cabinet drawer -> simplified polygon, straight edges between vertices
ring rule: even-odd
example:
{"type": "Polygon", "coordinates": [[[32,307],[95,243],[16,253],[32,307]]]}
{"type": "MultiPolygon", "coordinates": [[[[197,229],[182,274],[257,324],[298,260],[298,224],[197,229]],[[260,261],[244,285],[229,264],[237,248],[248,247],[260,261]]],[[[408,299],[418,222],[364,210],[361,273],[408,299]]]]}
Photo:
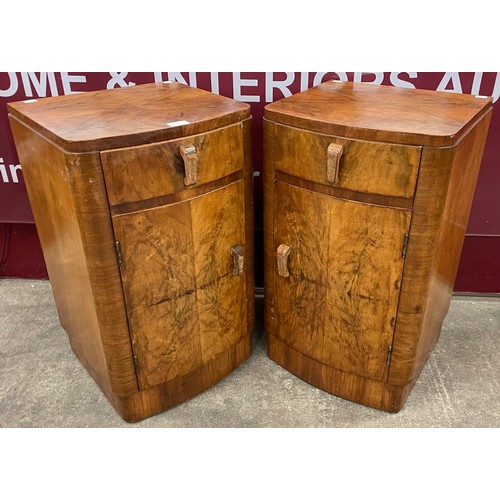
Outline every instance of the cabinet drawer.
{"type": "Polygon", "coordinates": [[[397,197],[412,198],[414,194],[421,153],[421,147],[353,140],[310,132],[300,129],[275,124],[274,157],[274,166],[276,170],[304,179],[349,190],[397,197]],[[340,158],[338,165],[334,165],[336,157],[340,158]]]}
{"type": "Polygon", "coordinates": [[[155,143],[142,146],[105,151],[101,152],[101,158],[109,202],[112,205],[138,201],[162,196],[193,188],[227,176],[243,168],[243,145],[242,122],[207,133],[170,141],[155,143]]]}

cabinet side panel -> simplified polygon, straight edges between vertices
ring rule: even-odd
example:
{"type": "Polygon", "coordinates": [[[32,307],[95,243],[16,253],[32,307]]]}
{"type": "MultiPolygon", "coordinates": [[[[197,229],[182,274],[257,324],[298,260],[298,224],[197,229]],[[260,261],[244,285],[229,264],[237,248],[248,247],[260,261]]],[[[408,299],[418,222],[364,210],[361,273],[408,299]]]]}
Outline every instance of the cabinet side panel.
{"type": "Polygon", "coordinates": [[[11,117],[11,125],[20,159],[23,166],[23,173],[55,300],[61,324],[68,334],[72,348],[105,392],[109,393],[111,389],[104,352],[100,337],[99,325],[94,302],[89,275],[74,203],[73,195],[64,153],[11,117]]]}
{"type": "Polygon", "coordinates": [[[453,163],[450,181],[438,239],[436,255],[431,275],[420,340],[417,352],[414,376],[418,375],[439,337],[443,321],[448,311],[459,263],[476,184],[491,117],[490,111],[458,145],[453,163]]]}
{"type": "Polygon", "coordinates": [[[400,307],[398,313],[393,354],[388,382],[392,384],[405,385],[417,376],[437,341],[444,318],[448,310],[458,266],[486,137],[491,116],[489,111],[454,148],[425,148],[423,153],[411,226],[407,262],[404,271],[400,307]]]}
{"type": "Polygon", "coordinates": [[[275,250],[274,237],[274,192],[275,174],[273,161],[274,155],[274,133],[275,127],[274,123],[264,119],[263,125],[264,135],[264,161],[263,176],[264,198],[264,291],[265,299],[264,320],[265,330],[270,334],[275,334],[274,321],[274,254],[275,250]]]}
{"type": "Polygon", "coordinates": [[[114,236],[99,153],[92,154],[67,154],[66,159],[73,192],[74,203],[84,249],[95,306],[100,328],[100,334],[107,363],[112,391],[120,395],[126,395],[138,390],[137,380],[133,360],[133,356],[120,276],[114,245],[114,236]]]}
{"type": "Polygon", "coordinates": [[[401,287],[401,292],[396,323],[388,383],[396,385],[405,385],[412,380],[428,294],[431,274],[437,249],[438,238],[455,149],[423,148],[410,229],[409,240],[401,287]]]}
{"type": "Polygon", "coordinates": [[[255,318],[255,312],[254,297],[255,293],[254,286],[254,224],[254,209],[252,151],[251,130],[252,118],[243,121],[244,172],[245,222],[245,239],[246,241],[245,248],[246,285],[247,289],[247,333],[250,337],[254,328],[255,318]]]}

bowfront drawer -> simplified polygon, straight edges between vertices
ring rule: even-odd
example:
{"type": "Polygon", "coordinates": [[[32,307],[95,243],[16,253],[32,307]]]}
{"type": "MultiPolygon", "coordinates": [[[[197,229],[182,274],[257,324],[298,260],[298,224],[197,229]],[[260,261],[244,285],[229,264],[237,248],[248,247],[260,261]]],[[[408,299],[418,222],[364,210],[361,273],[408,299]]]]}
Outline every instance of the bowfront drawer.
{"type": "Polygon", "coordinates": [[[370,193],[394,197],[413,198],[415,189],[421,154],[421,147],[353,140],[310,132],[300,129],[275,124],[274,159],[274,166],[277,171],[318,183],[354,191],[370,193]]]}
{"type": "Polygon", "coordinates": [[[112,206],[169,195],[215,181],[243,169],[243,144],[242,123],[233,125],[207,133],[174,140],[121,149],[102,151],[101,158],[109,202],[112,206]]]}

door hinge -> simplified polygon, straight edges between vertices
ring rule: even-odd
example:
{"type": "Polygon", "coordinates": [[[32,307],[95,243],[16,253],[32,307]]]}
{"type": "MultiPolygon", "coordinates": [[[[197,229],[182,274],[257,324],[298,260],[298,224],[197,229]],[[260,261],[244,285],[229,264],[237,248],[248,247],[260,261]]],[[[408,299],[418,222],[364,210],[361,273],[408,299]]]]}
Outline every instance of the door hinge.
{"type": "Polygon", "coordinates": [[[409,235],[407,232],[404,236],[403,246],[402,251],[402,258],[405,259],[407,254],[408,245],[409,239],[409,235]]]}
{"type": "Polygon", "coordinates": [[[121,246],[119,241],[115,241],[115,247],[118,263],[120,267],[123,266],[123,261],[122,257],[121,246]]]}
{"type": "Polygon", "coordinates": [[[389,345],[388,347],[386,359],[386,365],[390,365],[392,354],[392,345],[389,345]]]}
{"type": "Polygon", "coordinates": [[[138,356],[136,355],[133,356],[134,365],[136,373],[138,373],[139,369],[139,367],[138,356]]]}

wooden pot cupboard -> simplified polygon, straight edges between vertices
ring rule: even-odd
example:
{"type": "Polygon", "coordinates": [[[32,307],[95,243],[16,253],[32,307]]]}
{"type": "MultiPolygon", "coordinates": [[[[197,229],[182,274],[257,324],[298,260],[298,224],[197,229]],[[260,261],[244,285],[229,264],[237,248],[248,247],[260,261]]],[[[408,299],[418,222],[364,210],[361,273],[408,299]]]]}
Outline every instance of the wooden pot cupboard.
{"type": "Polygon", "coordinates": [[[61,323],[69,336],[72,349],[125,421],[137,421],[175,405],[214,385],[250,355],[254,313],[252,173],[250,143],[250,107],[246,104],[174,82],[168,82],[12,103],[7,108],[61,323]]]}
{"type": "Polygon", "coordinates": [[[492,99],[458,94],[343,82],[329,82],[270,104],[265,107],[264,140],[265,327],[268,333],[268,356],[303,380],[330,393],[372,407],[392,412],[400,410],[435,344],[450,301],[491,114],[492,99]]]}

